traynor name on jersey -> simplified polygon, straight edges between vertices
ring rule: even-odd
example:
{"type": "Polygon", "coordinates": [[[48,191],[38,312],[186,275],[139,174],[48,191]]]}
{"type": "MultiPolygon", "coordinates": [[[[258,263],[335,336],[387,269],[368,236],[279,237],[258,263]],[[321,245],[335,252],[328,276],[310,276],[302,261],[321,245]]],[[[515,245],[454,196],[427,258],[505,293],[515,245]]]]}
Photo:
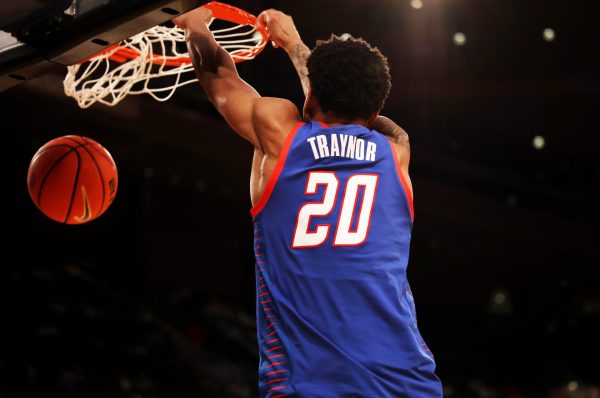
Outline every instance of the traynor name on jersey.
{"type": "Polygon", "coordinates": [[[344,157],[359,160],[374,161],[376,152],[376,144],[357,137],[352,135],[342,134],[330,134],[329,136],[325,135],[319,135],[306,139],[310,145],[315,159],[327,157],[344,157]]]}

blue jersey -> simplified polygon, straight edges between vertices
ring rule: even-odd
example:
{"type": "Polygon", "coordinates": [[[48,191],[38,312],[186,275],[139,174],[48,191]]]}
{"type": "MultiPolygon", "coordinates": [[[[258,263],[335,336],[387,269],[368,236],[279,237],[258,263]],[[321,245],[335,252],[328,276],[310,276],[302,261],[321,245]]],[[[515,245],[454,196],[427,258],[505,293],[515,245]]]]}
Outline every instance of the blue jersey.
{"type": "Polygon", "coordinates": [[[262,398],[295,397],[318,398],[358,397],[371,398],[442,398],[442,386],[436,374],[433,356],[418,331],[414,302],[406,275],[413,219],[412,198],[405,180],[399,171],[395,153],[388,139],[380,133],[358,125],[329,126],[314,122],[299,123],[287,138],[276,166],[261,198],[251,210],[254,225],[257,295],[257,327],[260,357],[259,370],[259,391],[262,398]]]}

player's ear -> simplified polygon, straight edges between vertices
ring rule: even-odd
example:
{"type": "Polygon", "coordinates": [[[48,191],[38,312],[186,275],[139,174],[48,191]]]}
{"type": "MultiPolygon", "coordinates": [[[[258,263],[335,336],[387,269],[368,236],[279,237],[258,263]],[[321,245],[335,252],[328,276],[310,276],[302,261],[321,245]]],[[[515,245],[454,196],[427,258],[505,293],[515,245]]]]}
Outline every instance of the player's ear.
{"type": "Polygon", "coordinates": [[[367,125],[369,125],[373,122],[374,122],[377,117],[379,116],[379,112],[376,112],[371,115],[371,116],[367,121],[367,125]]]}
{"type": "Polygon", "coordinates": [[[308,86],[306,95],[306,99],[304,100],[308,101],[311,98],[313,94],[312,93],[312,88],[309,84],[308,86]]]}
{"type": "Polygon", "coordinates": [[[315,97],[314,97],[312,93],[312,89],[309,85],[307,92],[303,109],[303,115],[305,120],[310,120],[313,116],[315,112],[316,107],[318,107],[318,103],[315,97]]]}

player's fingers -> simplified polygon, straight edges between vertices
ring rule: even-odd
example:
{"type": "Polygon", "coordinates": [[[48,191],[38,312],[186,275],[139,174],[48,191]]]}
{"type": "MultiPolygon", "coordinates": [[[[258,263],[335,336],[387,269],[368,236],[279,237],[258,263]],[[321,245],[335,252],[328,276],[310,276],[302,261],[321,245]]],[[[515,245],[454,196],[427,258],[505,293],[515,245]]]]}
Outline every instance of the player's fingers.
{"type": "Polygon", "coordinates": [[[266,26],[268,27],[270,23],[272,23],[285,14],[278,10],[274,9],[271,8],[263,11],[258,15],[257,20],[262,23],[266,26]]]}
{"type": "Polygon", "coordinates": [[[268,23],[269,17],[267,11],[262,11],[257,17],[257,23],[258,27],[268,27],[268,23]]]}
{"type": "Polygon", "coordinates": [[[180,16],[173,18],[172,21],[176,26],[182,29],[186,28],[185,27],[186,16],[181,15],[180,16]]]}

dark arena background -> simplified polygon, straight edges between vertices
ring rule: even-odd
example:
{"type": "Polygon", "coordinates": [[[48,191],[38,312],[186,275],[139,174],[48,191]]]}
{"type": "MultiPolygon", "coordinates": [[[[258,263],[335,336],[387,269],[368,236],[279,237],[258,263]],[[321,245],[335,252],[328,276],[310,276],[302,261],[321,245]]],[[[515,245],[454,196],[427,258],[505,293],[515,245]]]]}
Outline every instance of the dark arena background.
{"type": "MultiPolygon", "coordinates": [[[[71,1],[0,1],[2,39],[0,108],[2,125],[2,198],[5,215],[0,283],[0,397],[257,398],[254,269],[249,190],[251,146],[232,132],[195,83],[181,88],[165,103],[144,95],[130,96],[114,107],[97,104],[83,110],[62,91],[66,68],[52,56],[93,29],[108,30],[103,24],[135,18],[124,5],[141,8],[141,1],[88,1],[86,24],[71,28],[61,25],[71,1]],[[51,139],[68,134],[87,136],[101,143],[114,157],[120,177],[116,199],[102,216],[84,225],[63,225],[43,216],[29,197],[26,180],[30,160],[40,146],[51,139]],[[16,37],[30,53],[14,61],[10,37],[16,37]],[[93,7],[103,5],[102,17],[93,18],[93,7]]],[[[398,122],[410,135],[412,154],[410,170],[415,193],[415,223],[408,271],[416,301],[420,328],[434,355],[447,398],[599,398],[600,394],[600,121],[599,5],[590,0],[345,0],[261,1],[230,2],[254,14],[272,6],[292,15],[308,47],[333,33],[363,37],[387,55],[391,68],[393,89],[382,113],[398,122]]],[[[240,75],[264,96],[286,97],[302,107],[303,97],[299,81],[285,52],[268,46],[256,59],[238,64],[240,75]]],[[[189,9],[203,3],[173,0],[189,9]]]]}

